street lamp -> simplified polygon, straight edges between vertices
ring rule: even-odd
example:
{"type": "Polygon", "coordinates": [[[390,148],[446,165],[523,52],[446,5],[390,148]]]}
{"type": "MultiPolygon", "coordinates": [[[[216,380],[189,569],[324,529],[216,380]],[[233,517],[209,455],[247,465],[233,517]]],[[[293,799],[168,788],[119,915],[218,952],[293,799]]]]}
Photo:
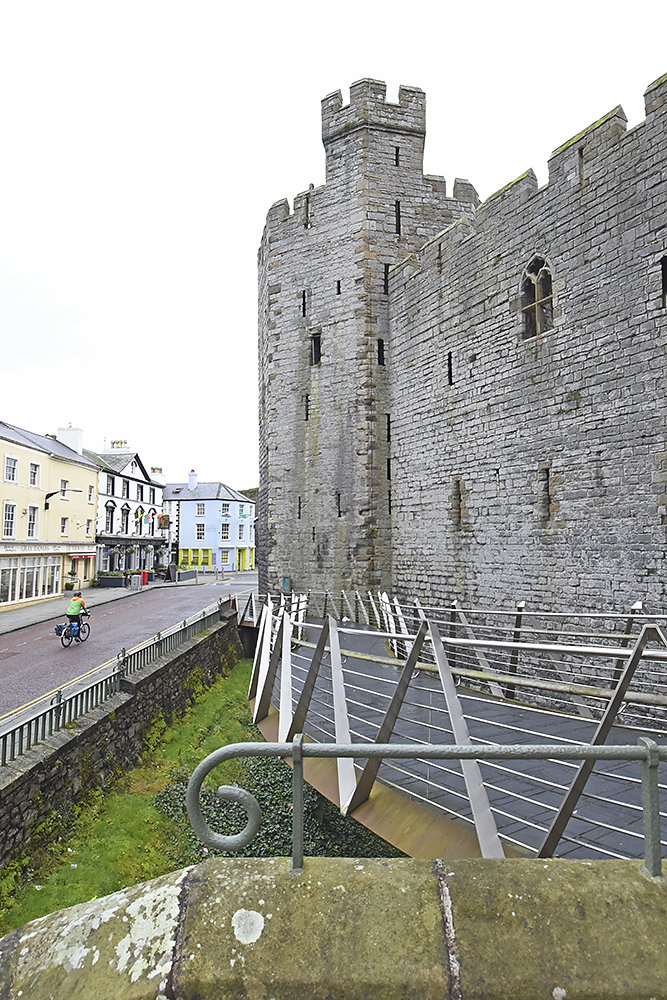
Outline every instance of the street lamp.
{"type": "Polygon", "coordinates": [[[75,492],[80,493],[85,492],[81,489],[68,488],[64,489],[60,489],[47,493],[45,497],[44,510],[49,510],[49,499],[54,496],[58,494],[63,494],[69,492],[75,492]]]}

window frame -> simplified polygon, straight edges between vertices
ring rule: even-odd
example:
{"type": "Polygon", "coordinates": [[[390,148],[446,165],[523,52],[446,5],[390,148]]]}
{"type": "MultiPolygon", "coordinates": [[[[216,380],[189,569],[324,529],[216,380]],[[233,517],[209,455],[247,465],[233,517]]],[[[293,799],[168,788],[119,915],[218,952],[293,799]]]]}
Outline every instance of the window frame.
{"type": "Polygon", "coordinates": [[[8,483],[18,484],[19,480],[19,461],[18,457],[11,455],[5,455],[4,472],[4,481],[8,483]],[[8,477],[9,463],[13,463],[12,472],[14,474],[8,477]]]}
{"type": "Polygon", "coordinates": [[[204,540],[206,535],[206,527],[204,523],[197,522],[195,525],[195,540],[200,541],[204,540]]]}
{"type": "Polygon", "coordinates": [[[519,292],[521,323],[521,340],[532,340],[554,329],[554,311],[553,268],[546,254],[536,253],[524,269],[521,278],[519,292]],[[548,277],[548,294],[542,294],[541,282],[548,277]]]}
{"type": "Polygon", "coordinates": [[[39,463],[31,462],[29,464],[29,485],[32,486],[38,487],[40,482],[40,475],[41,467],[39,463]]]}
{"type": "Polygon", "coordinates": [[[16,539],[16,516],[17,504],[11,501],[3,501],[3,514],[2,535],[3,539],[16,539]],[[10,530],[7,529],[9,525],[10,530]]]}
{"type": "Polygon", "coordinates": [[[26,528],[26,538],[38,538],[39,514],[39,507],[36,505],[28,505],[28,518],[26,528]]]}

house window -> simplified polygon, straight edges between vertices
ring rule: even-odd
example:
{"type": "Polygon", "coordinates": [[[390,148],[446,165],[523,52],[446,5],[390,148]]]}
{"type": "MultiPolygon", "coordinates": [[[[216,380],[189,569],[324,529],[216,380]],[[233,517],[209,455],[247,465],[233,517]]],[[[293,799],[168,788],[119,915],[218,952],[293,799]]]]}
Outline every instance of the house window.
{"type": "Polygon", "coordinates": [[[12,503],[4,503],[3,526],[3,538],[13,538],[15,533],[16,509],[16,505],[12,503]]]}
{"type": "Polygon", "coordinates": [[[238,538],[239,540],[243,540],[244,536],[244,525],[239,525],[238,530],[238,538]]]}
{"type": "Polygon", "coordinates": [[[29,538],[36,538],[37,533],[38,506],[30,506],[28,509],[27,536],[29,538]]]}
{"type": "Polygon", "coordinates": [[[224,516],[228,516],[230,513],[230,504],[228,503],[222,503],[221,506],[221,515],[224,516]]]}
{"type": "Polygon", "coordinates": [[[69,481],[65,480],[60,480],[60,491],[61,497],[66,498],[66,495],[69,488],[69,481]]]}
{"type": "Polygon", "coordinates": [[[114,496],[115,492],[115,480],[113,476],[107,474],[107,482],[106,493],[110,496],[114,496]]]}
{"type": "Polygon", "coordinates": [[[18,473],[18,460],[14,458],[6,457],[5,462],[5,481],[10,482],[16,482],[18,473]]]}
{"type": "Polygon", "coordinates": [[[229,564],[229,550],[222,550],[220,553],[220,559],[221,565],[229,564]]]}
{"type": "Polygon", "coordinates": [[[529,339],[551,329],[553,325],[553,304],[552,275],[545,258],[540,256],[535,256],[524,272],[521,283],[521,308],[523,316],[523,339],[529,339]]]}
{"type": "Polygon", "coordinates": [[[230,527],[229,523],[223,523],[221,526],[221,538],[224,540],[229,539],[230,527]]]}
{"type": "Polygon", "coordinates": [[[106,505],[106,509],[105,530],[107,534],[112,534],[114,529],[114,521],[115,507],[113,503],[111,503],[106,505]]]}
{"type": "Polygon", "coordinates": [[[196,527],[196,540],[200,541],[205,538],[205,525],[202,523],[197,523],[195,527],[196,527]]]}
{"type": "Polygon", "coordinates": [[[196,506],[196,516],[204,516],[205,514],[205,504],[203,503],[197,503],[196,506]]]}
{"type": "Polygon", "coordinates": [[[130,508],[126,504],[121,510],[121,532],[127,534],[129,533],[129,516],[130,508]]]}
{"type": "Polygon", "coordinates": [[[150,487],[149,490],[149,502],[152,504],[156,503],[155,502],[155,496],[156,496],[154,487],[150,487]]]}
{"type": "Polygon", "coordinates": [[[124,479],[122,482],[122,498],[129,498],[129,481],[124,479]]]}
{"type": "Polygon", "coordinates": [[[313,366],[319,365],[321,360],[321,332],[315,332],[311,335],[310,342],[310,365],[313,366]]]}
{"type": "Polygon", "coordinates": [[[92,531],[92,523],[93,525],[92,519],[87,519],[86,524],[86,535],[91,535],[92,531]]]}
{"type": "Polygon", "coordinates": [[[244,511],[244,506],[243,504],[239,504],[239,511],[238,509],[239,516],[244,516],[245,512],[244,511]]]}
{"type": "Polygon", "coordinates": [[[35,463],[30,463],[29,470],[29,484],[36,487],[39,483],[39,465],[35,463]]]}
{"type": "Polygon", "coordinates": [[[138,507],[135,513],[135,533],[139,535],[143,534],[143,525],[144,511],[142,507],[138,507]]]}
{"type": "Polygon", "coordinates": [[[68,531],[68,526],[69,518],[65,517],[61,517],[60,522],[60,531],[61,535],[67,535],[68,531]]]}
{"type": "Polygon", "coordinates": [[[137,494],[136,499],[140,501],[143,501],[144,497],[144,490],[143,485],[139,484],[137,484],[136,492],[137,494]]]}
{"type": "Polygon", "coordinates": [[[89,484],[88,489],[88,502],[91,503],[94,501],[94,486],[89,484]]]}

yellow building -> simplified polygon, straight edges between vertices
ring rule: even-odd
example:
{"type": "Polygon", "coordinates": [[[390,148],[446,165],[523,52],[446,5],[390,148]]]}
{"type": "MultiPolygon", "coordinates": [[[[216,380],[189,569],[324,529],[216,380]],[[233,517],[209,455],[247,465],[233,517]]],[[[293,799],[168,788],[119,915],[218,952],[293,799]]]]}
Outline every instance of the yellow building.
{"type": "Polygon", "coordinates": [[[98,468],[95,464],[51,435],[40,435],[0,421],[0,606],[0,610],[60,595],[67,589],[82,589],[88,586],[94,574],[98,468]]]}

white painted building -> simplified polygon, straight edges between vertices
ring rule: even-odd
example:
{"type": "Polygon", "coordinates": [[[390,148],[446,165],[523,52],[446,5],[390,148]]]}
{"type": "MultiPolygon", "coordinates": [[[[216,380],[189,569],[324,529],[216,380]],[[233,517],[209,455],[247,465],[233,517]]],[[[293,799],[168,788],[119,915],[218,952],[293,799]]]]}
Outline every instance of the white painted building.
{"type": "Polygon", "coordinates": [[[97,529],[97,571],[154,570],[156,565],[168,563],[168,528],[163,508],[163,485],[147,471],[139,455],[128,447],[125,441],[111,441],[111,448],[102,452],[83,451],[85,455],[99,466],[97,529]]]}

